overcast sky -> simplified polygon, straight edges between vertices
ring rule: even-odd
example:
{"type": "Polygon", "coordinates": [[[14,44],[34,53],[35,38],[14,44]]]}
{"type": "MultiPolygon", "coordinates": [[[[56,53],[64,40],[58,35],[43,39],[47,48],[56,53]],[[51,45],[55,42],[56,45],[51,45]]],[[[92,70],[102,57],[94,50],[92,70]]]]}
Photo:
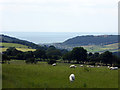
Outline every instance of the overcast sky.
{"type": "Polygon", "coordinates": [[[13,31],[20,32],[118,32],[118,1],[120,0],[0,0],[0,30],[5,31],[9,31],[9,32],[13,31]]]}

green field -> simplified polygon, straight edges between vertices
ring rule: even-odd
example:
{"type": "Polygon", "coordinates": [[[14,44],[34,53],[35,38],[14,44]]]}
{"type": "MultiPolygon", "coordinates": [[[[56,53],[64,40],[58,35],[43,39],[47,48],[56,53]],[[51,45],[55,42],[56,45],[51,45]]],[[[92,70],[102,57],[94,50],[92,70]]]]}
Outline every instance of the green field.
{"type": "Polygon", "coordinates": [[[6,51],[9,47],[15,47],[16,49],[24,52],[29,51],[35,51],[37,49],[32,49],[32,48],[25,45],[13,43],[0,43],[0,46],[3,46],[3,48],[0,48],[2,52],[6,51]]]}
{"type": "Polygon", "coordinates": [[[85,46],[77,45],[61,45],[59,44],[55,45],[56,47],[66,49],[72,50],[74,47],[81,47],[85,48],[88,52],[94,52],[92,53],[97,52],[98,52],[102,53],[106,51],[115,52],[119,51],[118,50],[118,43],[113,43],[115,44],[101,45],[83,45],[85,46]]]}
{"type": "MultiPolygon", "coordinates": [[[[115,44],[103,45],[94,45],[80,46],[83,47],[89,52],[103,52],[109,50],[107,51],[116,52],[118,51],[118,43],[113,43],[115,44]]],[[[7,48],[11,47],[15,47],[16,49],[24,52],[29,51],[34,51],[37,49],[32,49],[32,48],[25,45],[13,43],[0,43],[0,46],[4,46],[4,48],[0,48],[1,49],[3,49],[0,51],[4,51],[2,52],[6,51],[7,48]]],[[[70,47],[68,46],[66,47],[72,48],[74,47],[70,47]]],[[[78,45],[78,47],[79,47],[79,46],[78,45]]]]}
{"type": "Polygon", "coordinates": [[[103,52],[109,50],[107,51],[116,52],[118,51],[118,43],[113,43],[115,44],[102,45],[94,45],[82,46],[83,47],[88,51],[91,52],[103,52]]]}
{"type": "Polygon", "coordinates": [[[19,48],[28,48],[28,46],[20,44],[14,43],[0,43],[0,45],[4,46],[4,48],[14,47],[19,48]]]}
{"type": "Polygon", "coordinates": [[[15,60],[10,62],[12,64],[3,64],[2,66],[2,70],[3,88],[118,88],[118,70],[110,70],[106,67],[99,67],[101,68],[94,67],[96,68],[79,67],[78,63],[77,65],[78,67],[74,69],[75,68],[69,68],[69,65],[71,64],[57,63],[57,66],[53,66],[46,64],[48,63],[43,62],[39,62],[39,63],[35,65],[36,64],[25,64],[25,62],[23,61],[19,61],[15,60]],[[71,83],[68,78],[71,73],[74,73],[76,78],[74,82],[71,83]]]}

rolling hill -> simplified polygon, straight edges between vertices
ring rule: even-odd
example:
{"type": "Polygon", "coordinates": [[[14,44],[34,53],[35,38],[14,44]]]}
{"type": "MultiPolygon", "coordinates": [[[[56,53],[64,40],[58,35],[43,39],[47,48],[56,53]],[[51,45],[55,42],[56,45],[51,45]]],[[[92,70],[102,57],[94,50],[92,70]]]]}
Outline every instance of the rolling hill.
{"type": "Polygon", "coordinates": [[[98,36],[89,35],[85,36],[79,36],[72,38],[71,38],[67,40],[62,43],[57,43],[51,44],[57,47],[58,48],[72,50],[72,48],[76,47],[80,47],[80,46],[85,48],[88,52],[103,52],[109,50],[107,51],[116,52],[118,51],[118,44],[119,46],[118,41],[118,35],[100,35],[98,36]]]}
{"type": "Polygon", "coordinates": [[[35,51],[37,49],[32,49],[32,48],[25,45],[14,43],[0,43],[0,50],[1,48],[0,52],[1,50],[3,52],[7,50],[7,48],[11,47],[15,47],[16,49],[24,52],[29,51],[35,51]]]}
{"type": "Polygon", "coordinates": [[[18,50],[25,52],[26,51],[35,51],[37,49],[45,49],[45,47],[43,46],[38,45],[31,42],[25,40],[21,40],[16,38],[5,35],[0,35],[0,51],[5,52],[3,51],[7,51],[5,50],[10,47],[14,47],[18,50]]]}
{"type": "Polygon", "coordinates": [[[78,36],[67,40],[62,43],[64,45],[71,45],[69,46],[76,45],[106,45],[116,43],[118,43],[118,35],[100,35],[98,36],[89,35],[85,36],[78,36]]]}
{"type": "MultiPolygon", "coordinates": [[[[85,36],[78,36],[67,40],[62,43],[54,43],[49,45],[53,45],[57,48],[62,49],[72,50],[72,48],[76,47],[80,47],[80,46],[85,48],[88,52],[101,52],[101,53],[108,50],[109,51],[114,52],[118,52],[118,35],[100,35],[98,36],[89,35],[85,36]]],[[[34,50],[39,48],[40,49],[46,49],[47,47],[42,46],[35,44],[34,43],[23,40],[18,39],[13,37],[11,37],[4,35],[0,35],[0,49],[1,47],[4,52],[8,47],[15,47],[19,50],[24,51],[34,51],[34,50]]]]}
{"type": "Polygon", "coordinates": [[[5,35],[1,34],[3,35],[0,35],[0,42],[5,43],[12,43],[21,44],[29,47],[30,48],[36,49],[40,48],[43,49],[45,47],[42,47],[39,45],[33,43],[25,40],[21,40],[16,38],[5,35]]]}
{"type": "MultiPolygon", "coordinates": [[[[21,45],[27,46],[28,48],[35,49],[45,49],[45,47],[43,46],[38,45],[32,42],[27,41],[25,40],[21,40],[14,37],[12,37],[5,35],[1,34],[3,35],[0,35],[0,43],[4,43],[6,45],[11,45],[6,43],[12,43],[12,45],[18,44],[19,44],[18,47],[17,47],[16,46],[18,45],[14,46],[17,48],[20,47],[21,47],[21,45]]],[[[5,47],[6,47],[6,46],[5,45],[5,47]]]]}

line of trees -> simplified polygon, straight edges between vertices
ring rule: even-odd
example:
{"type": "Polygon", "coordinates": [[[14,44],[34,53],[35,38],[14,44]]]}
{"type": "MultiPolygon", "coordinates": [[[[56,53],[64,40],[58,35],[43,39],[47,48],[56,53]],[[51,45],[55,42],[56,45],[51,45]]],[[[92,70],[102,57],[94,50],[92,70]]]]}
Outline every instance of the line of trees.
{"type": "Polygon", "coordinates": [[[116,65],[120,64],[120,59],[116,56],[111,53],[113,52],[106,51],[103,53],[99,54],[98,52],[94,53],[87,53],[87,51],[82,47],[75,47],[77,48],[73,48],[73,50],[63,55],[63,59],[65,63],[66,62],[70,63],[72,61],[76,61],[76,63],[90,64],[94,65],[97,64],[101,65],[99,64],[104,64],[105,65],[110,64],[112,67],[112,65],[116,65]]]}
{"type": "Polygon", "coordinates": [[[25,60],[27,64],[28,63],[35,63],[36,65],[37,61],[46,61],[50,64],[55,63],[57,59],[58,60],[61,60],[61,62],[68,63],[75,63],[92,64],[92,65],[99,64],[103,64],[105,65],[110,64],[111,66],[114,65],[119,65],[120,63],[120,58],[119,58],[116,56],[111,53],[113,52],[105,51],[106,52],[99,54],[101,53],[95,52],[97,53],[88,53],[87,50],[86,50],[82,47],[76,47],[72,49],[74,50],[70,51],[57,49],[53,46],[49,46],[49,48],[45,50],[43,49],[36,49],[36,51],[32,51],[24,52],[20,51],[13,47],[8,48],[2,55],[3,63],[10,60],[10,59],[25,60]]]}

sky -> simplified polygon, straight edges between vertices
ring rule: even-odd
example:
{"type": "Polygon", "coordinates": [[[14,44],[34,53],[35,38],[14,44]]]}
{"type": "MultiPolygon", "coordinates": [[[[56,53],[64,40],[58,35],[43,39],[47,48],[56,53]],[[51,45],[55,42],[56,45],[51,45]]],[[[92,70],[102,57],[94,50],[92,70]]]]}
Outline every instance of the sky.
{"type": "Polygon", "coordinates": [[[118,32],[118,1],[120,0],[0,0],[0,31],[5,32],[118,32]]]}

